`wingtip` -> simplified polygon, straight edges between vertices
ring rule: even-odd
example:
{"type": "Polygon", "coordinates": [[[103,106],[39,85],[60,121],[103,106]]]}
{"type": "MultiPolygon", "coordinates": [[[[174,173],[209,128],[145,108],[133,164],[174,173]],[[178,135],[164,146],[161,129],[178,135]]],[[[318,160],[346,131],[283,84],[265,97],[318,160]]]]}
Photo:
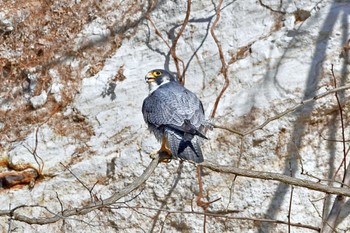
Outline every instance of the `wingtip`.
{"type": "Polygon", "coordinates": [[[209,140],[204,134],[197,130],[197,135],[207,140],[209,140]]]}
{"type": "Polygon", "coordinates": [[[166,132],[169,145],[169,147],[171,150],[172,155],[176,158],[178,158],[184,160],[188,160],[192,161],[196,163],[200,163],[204,161],[203,155],[200,146],[199,142],[197,137],[193,137],[192,140],[187,140],[183,138],[182,139],[183,135],[180,135],[178,132],[174,131],[170,128],[169,128],[164,131],[166,132]]]}
{"type": "MultiPolygon", "coordinates": [[[[186,148],[183,152],[178,154],[178,157],[181,158],[188,160],[190,160],[196,163],[200,163],[204,161],[204,159],[200,146],[196,140],[195,138],[194,140],[190,141],[182,142],[185,144],[186,148]]],[[[180,146],[181,148],[181,143],[180,146]]],[[[182,146],[184,146],[183,144],[182,146]]]]}

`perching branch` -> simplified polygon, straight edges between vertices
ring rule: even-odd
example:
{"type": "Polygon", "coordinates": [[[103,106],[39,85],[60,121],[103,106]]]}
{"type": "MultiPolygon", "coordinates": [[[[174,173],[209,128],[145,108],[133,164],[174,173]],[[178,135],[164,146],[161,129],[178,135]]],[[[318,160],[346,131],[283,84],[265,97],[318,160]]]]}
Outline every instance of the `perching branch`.
{"type": "MultiPolygon", "coordinates": [[[[52,217],[32,218],[16,213],[16,211],[22,208],[29,207],[25,205],[19,206],[9,210],[0,210],[0,216],[9,216],[13,220],[25,222],[29,224],[38,224],[42,225],[56,222],[60,220],[68,217],[86,214],[94,210],[112,205],[121,198],[127,195],[142,185],[152,174],[157,166],[159,161],[159,157],[156,157],[149,165],[141,176],[135,179],[133,183],[132,183],[122,190],[103,200],[88,204],[88,205],[78,208],[67,209],[59,213],[54,214],[52,217]]],[[[250,169],[244,169],[231,166],[223,166],[206,161],[201,164],[201,166],[217,172],[224,173],[234,174],[238,176],[267,180],[273,180],[298,187],[300,187],[330,194],[333,194],[350,197],[350,190],[347,188],[330,187],[322,184],[307,180],[292,177],[276,173],[259,171],[254,171],[250,169]]]]}
{"type": "Polygon", "coordinates": [[[250,169],[244,169],[231,166],[227,166],[215,164],[208,161],[204,161],[206,162],[201,163],[201,166],[217,172],[224,173],[234,174],[238,176],[261,179],[266,180],[273,180],[298,187],[301,187],[317,191],[326,193],[331,194],[341,195],[350,197],[350,189],[346,188],[331,187],[322,184],[307,180],[296,178],[281,174],[277,173],[259,171],[255,171],[250,169]]]}
{"type": "Polygon", "coordinates": [[[129,185],[118,192],[114,193],[112,196],[103,200],[94,202],[82,207],[76,208],[67,209],[63,211],[57,213],[50,217],[45,217],[37,218],[24,216],[26,215],[18,214],[16,211],[22,208],[29,207],[25,205],[19,206],[9,210],[0,210],[0,216],[9,216],[13,220],[29,223],[27,224],[38,224],[42,225],[56,222],[60,220],[68,217],[80,215],[84,215],[94,210],[104,207],[110,206],[123,197],[127,195],[142,185],[152,174],[156,168],[159,162],[159,156],[156,156],[151,162],[141,176],[137,178],[129,185]]]}

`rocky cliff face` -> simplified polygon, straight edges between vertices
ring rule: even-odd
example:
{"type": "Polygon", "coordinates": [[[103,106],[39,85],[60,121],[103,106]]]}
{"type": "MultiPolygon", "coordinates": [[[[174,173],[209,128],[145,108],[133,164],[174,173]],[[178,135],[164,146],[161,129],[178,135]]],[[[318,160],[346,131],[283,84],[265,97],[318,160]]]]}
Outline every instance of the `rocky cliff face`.
{"type": "MultiPolygon", "coordinates": [[[[219,1],[194,1],[190,4],[185,1],[63,1],[51,2],[36,0],[15,3],[5,1],[0,12],[0,104],[0,166],[0,214],[1,230],[5,232],[110,232],[256,232],[287,232],[290,227],[293,232],[313,232],[318,231],[333,205],[335,196],[274,180],[254,179],[202,168],[203,201],[213,201],[206,210],[207,216],[196,202],[199,191],[195,164],[173,160],[167,164],[159,164],[146,182],[111,203],[106,198],[120,193],[140,175],[152,161],[149,154],[161,146],[147,129],[141,114],[142,101],[149,93],[143,76],[151,69],[164,68],[184,76],[186,87],[199,96],[214,127],[206,133],[210,139],[203,143],[203,150],[206,160],[220,165],[264,172],[272,172],[338,187],[344,176],[343,158],[348,149],[348,95],[345,87],[335,98],[334,92],[321,96],[336,87],[346,86],[348,81],[349,53],[349,21],[350,4],[346,1],[224,1],[220,7],[219,1]],[[225,84],[229,84],[215,108],[215,102],[225,84]]],[[[348,231],[349,207],[343,203],[336,227],[338,232],[348,231]]]]}

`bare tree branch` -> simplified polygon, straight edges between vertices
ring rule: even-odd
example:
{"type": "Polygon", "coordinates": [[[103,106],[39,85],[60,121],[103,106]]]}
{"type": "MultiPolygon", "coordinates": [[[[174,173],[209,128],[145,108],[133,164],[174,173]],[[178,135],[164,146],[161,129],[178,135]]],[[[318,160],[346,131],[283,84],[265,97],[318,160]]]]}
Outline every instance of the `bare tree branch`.
{"type": "MultiPolygon", "coordinates": [[[[347,163],[346,165],[347,158],[346,160],[347,154],[345,134],[345,127],[344,122],[342,105],[341,105],[339,97],[337,92],[335,92],[335,97],[337,101],[339,112],[341,127],[342,142],[343,152],[343,159],[342,164],[343,162],[344,173],[342,182],[344,185],[347,172],[347,163]]],[[[337,84],[335,74],[334,75],[333,63],[331,66],[331,70],[332,76],[334,83],[334,88],[337,88],[337,84]]],[[[342,186],[343,188],[343,185],[342,186]]]]}
{"type": "MultiPolygon", "coordinates": [[[[262,0],[259,0],[259,2],[262,7],[266,8],[271,11],[277,13],[282,14],[282,15],[286,14],[286,12],[278,10],[272,9],[273,8],[263,3],[262,0]]],[[[280,6],[282,6],[282,0],[280,0],[280,6]]]]}
{"type": "Polygon", "coordinates": [[[184,72],[182,75],[179,65],[179,62],[181,62],[182,66],[182,70],[185,71],[184,69],[185,67],[184,62],[180,59],[179,58],[176,53],[176,47],[179,39],[183,33],[184,30],[188,23],[190,15],[191,7],[191,0],[187,0],[187,6],[186,15],[181,27],[177,35],[174,40],[170,49],[170,52],[173,58],[177,70],[178,78],[181,84],[184,85],[185,81],[185,76],[184,72]]]}
{"type": "Polygon", "coordinates": [[[38,224],[42,225],[56,222],[62,219],[72,216],[83,215],[88,213],[94,210],[114,204],[118,200],[123,197],[127,195],[142,185],[152,174],[156,168],[159,162],[159,156],[156,156],[151,162],[141,176],[137,178],[129,185],[118,192],[115,193],[110,197],[103,200],[88,204],[88,205],[77,208],[67,209],[58,213],[51,217],[38,217],[40,218],[32,217],[28,217],[24,215],[16,213],[18,209],[27,207],[29,206],[24,205],[16,207],[10,210],[0,210],[0,216],[8,216],[12,217],[12,220],[15,220],[28,223],[29,224],[38,224]]]}
{"type": "MultiPolygon", "coordinates": [[[[221,45],[214,32],[215,29],[220,19],[221,8],[223,0],[219,0],[219,4],[216,11],[216,17],[214,22],[211,28],[210,29],[211,34],[218,48],[221,62],[222,64],[221,71],[223,74],[225,79],[225,83],[214,104],[214,107],[210,118],[214,118],[218,106],[219,100],[220,102],[221,97],[227,88],[229,84],[229,81],[227,75],[227,65],[225,61],[221,45]]],[[[198,179],[199,185],[199,192],[197,196],[197,205],[201,207],[203,207],[202,208],[205,214],[210,204],[220,199],[218,199],[210,202],[206,202],[202,201],[203,195],[202,183],[201,176],[201,165],[198,165],[197,168],[198,179]]],[[[204,213],[203,226],[203,232],[205,233],[206,231],[206,216],[204,213]]]]}
{"type": "MultiPolygon", "coordinates": [[[[342,195],[338,194],[335,200],[334,201],[332,208],[327,218],[323,224],[321,231],[323,233],[330,233],[334,231],[340,212],[342,209],[346,201],[346,198],[342,195]]],[[[344,168],[344,171],[343,178],[341,186],[342,187],[350,185],[350,174],[347,169],[350,165],[350,161],[348,165],[346,163],[347,151],[345,141],[346,143],[345,134],[345,129],[343,115],[343,111],[338,94],[335,91],[335,97],[337,101],[340,118],[341,124],[342,145],[343,149],[343,159],[342,163],[344,168]]],[[[336,88],[337,87],[335,74],[334,76],[333,63],[331,67],[331,72],[334,83],[334,87],[336,88]]]]}
{"type": "Polygon", "coordinates": [[[60,162],[61,165],[67,170],[68,170],[71,175],[86,189],[89,193],[91,201],[93,200],[93,189],[95,185],[91,188],[87,187],[87,185],[76,175],[66,166],[62,163],[60,162]]]}
{"type": "Polygon", "coordinates": [[[228,73],[227,66],[220,42],[216,36],[214,31],[220,19],[221,9],[222,4],[223,0],[220,0],[216,12],[216,17],[214,22],[211,28],[210,27],[210,32],[218,48],[219,52],[220,60],[222,65],[221,68],[220,72],[223,74],[225,80],[224,85],[222,89],[217,97],[215,102],[214,105],[213,110],[211,114],[211,118],[214,118],[215,116],[218,105],[222,96],[228,87],[229,85],[228,73]]]}
{"type": "Polygon", "coordinates": [[[181,27],[179,31],[173,41],[171,47],[169,44],[164,38],[149,15],[148,14],[145,18],[150,22],[152,26],[155,31],[156,35],[160,37],[160,38],[166,45],[170,50],[170,54],[174,61],[175,66],[177,71],[177,76],[179,81],[183,86],[185,83],[185,73],[186,71],[184,63],[182,59],[177,56],[176,51],[176,47],[178,43],[178,41],[182,35],[189,21],[190,14],[191,10],[191,0],[187,0],[187,6],[186,15],[184,20],[181,25],[181,27]],[[179,63],[181,63],[182,67],[182,73],[181,71],[179,63]]]}
{"type": "MultiPolygon", "coordinates": [[[[143,209],[150,210],[159,211],[167,213],[165,219],[171,214],[186,214],[201,215],[205,215],[209,217],[216,218],[222,218],[234,220],[242,220],[251,221],[262,222],[266,222],[274,224],[281,224],[286,225],[290,224],[286,221],[270,219],[257,218],[251,217],[246,217],[238,216],[226,215],[229,213],[220,213],[216,211],[205,212],[189,211],[174,210],[145,207],[136,206],[131,208],[135,209],[143,209]]],[[[291,221],[290,225],[296,227],[302,228],[309,229],[319,232],[320,228],[309,225],[307,225],[299,223],[292,223],[291,221]]],[[[163,232],[164,224],[163,222],[162,228],[160,232],[163,232]]],[[[131,207],[117,207],[117,209],[120,208],[129,208],[131,207]]]]}
{"type": "Polygon", "coordinates": [[[241,132],[227,127],[226,126],[218,125],[214,123],[211,125],[215,128],[223,129],[228,131],[241,137],[243,137],[252,133],[257,130],[259,130],[263,129],[266,125],[275,120],[279,119],[288,114],[295,111],[300,108],[310,103],[326,96],[330,94],[338,92],[343,90],[350,89],[350,85],[346,85],[344,86],[332,89],[328,91],[315,96],[306,100],[302,101],[298,104],[280,113],[275,116],[268,119],[260,125],[256,127],[245,132],[241,132]]]}
{"type": "Polygon", "coordinates": [[[169,44],[164,38],[161,33],[158,29],[153,21],[149,15],[147,15],[146,18],[151,24],[153,28],[155,31],[156,35],[160,37],[162,41],[166,44],[169,49],[171,49],[171,46],[169,44]]]}
{"type": "Polygon", "coordinates": [[[259,179],[268,180],[273,180],[281,182],[287,184],[305,188],[313,190],[330,194],[342,195],[345,196],[350,197],[350,189],[345,188],[331,187],[322,184],[307,180],[296,178],[281,174],[277,173],[259,171],[255,171],[250,169],[244,169],[231,166],[227,166],[215,164],[208,161],[205,161],[200,165],[216,172],[234,174],[240,176],[259,179]]]}
{"type": "MultiPolygon", "coordinates": [[[[67,209],[51,217],[33,218],[16,213],[16,210],[26,207],[25,205],[16,207],[10,210],[0,210],[0,216],[12,216],[13,220],[21,221],[30,224],[49,224],[71,216],[82,215],[86,214],[94,210],[114,204],[118,200],[136,189],[148,179],[158,165],[159,159],[158,157],[152,161],[142,175],[136,179],[132,183],[122,190],[103,200],[95,202],[79,208],[67,209]]],[[[260,179],[280,181],[280,182],[298,187],[301,187],[313,190],[330,194],[335,194],[343,196],[350,196],[350,190],[346,188],[331,187],[307,180],[292,177],[276,173],[249,170],[247,169],[243,169],[230,166],[223,166],[206,161],[201,164],[201,166],[217,172],[234,174],[240,176],[260,179]]]]}
{"type": "MultiPolygon", "coordinates": [[[[288,233],[291,233],[291,218],[292,206],[293,200],[294,186],[291,186],[290,195],[289,206],[287,218],[288,218],[288,233]]],[[[290,162],[289,161],[290,176],[292,177],[293,175],[292,167],[290,162]]]]}

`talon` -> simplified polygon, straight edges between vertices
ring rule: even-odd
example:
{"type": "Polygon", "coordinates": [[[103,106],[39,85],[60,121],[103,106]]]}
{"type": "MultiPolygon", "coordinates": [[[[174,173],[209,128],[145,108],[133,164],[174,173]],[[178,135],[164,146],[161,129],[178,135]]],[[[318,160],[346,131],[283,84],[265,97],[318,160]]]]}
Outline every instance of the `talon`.
{"type": "Polygon", "coordinates": [[[153,159],[155,159],[159,154],[159,162],[166,163],[167,163],[171,162],[172,158],[172,155],[170,150],[166,148],[162,148],[162,149],[150,153],[150,158],[153,159]]]}
{"type": "Polygon", "coordinates": [[[173,157],[171,152],[169,148],[167,147],[168,141],[167,143],[167,138],[165,137],[163,137],[161,147],[159,151],[158,151],[160,158],[160,162],[165,163],[170,163],[173,157]]]}
{"type": "Polygon", "coordinates": [[[155,159],[159,154],[159,162],[163,163],[167,163],[171,162],[171,161],[173,157],[171,151],[167,146],[167,139],[164,137],[163,136],[161,147],[158,151],[152,152],[150,154],[150,158],[155,159]]]}
{"type": "Polygon", "coordinates": [[[155,159],[159,153],[159,151],[155,151],[150,153],[150,157],[151,159],[155,159]]]}
{"type": "Polygon", "coordinates": [[[172,155],[170,150],[166,148],[164,149],[166,150],[159,150],[160,162],[165,163],[170,163],[172,159],[172,155]]]}

